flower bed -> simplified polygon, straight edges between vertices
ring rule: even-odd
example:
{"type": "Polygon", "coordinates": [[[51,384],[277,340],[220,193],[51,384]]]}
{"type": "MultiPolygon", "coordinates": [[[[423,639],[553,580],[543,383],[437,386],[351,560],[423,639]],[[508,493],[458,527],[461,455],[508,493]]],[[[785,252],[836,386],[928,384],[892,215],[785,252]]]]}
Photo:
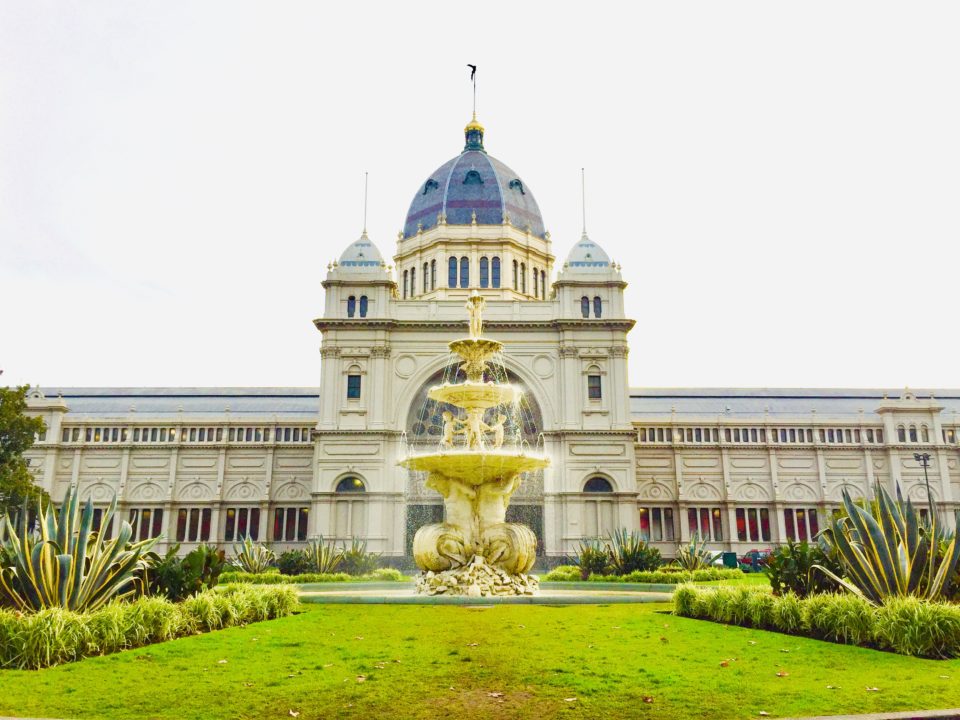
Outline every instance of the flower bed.
{"type": "Polygon", "coordinates": [[[674,614],[681,616],[811,637],[839,643],[879,648],[906,655],[935,658],[960,657],[960,606],[912,597],[896,597],[888,599],[881,605],[875,605],[854,594],[817,594],[802,599],[793,594],[774,596],[757,588],[703,588],[685,584],[674,592],[674,614]]]}
{"type": "Polygon", "coordinates": [[[93,612],[79,613],[54,607],[29,614],[0,608],[0,668],[38,669],[97,655],[104,655],[127,649],[233,626],[290,615],[298,606],[297,592],[291,587],[252,587],[248,585],[233,585],[197,594],[178,604],[159,597],[144,597],[132,602],[114,601],[93,612]]]}
{"type": "MultiPolygon", "coordinates": [[[[741,579],[745,576],[739,569],[719,568],[710,568],[696,571],[674,570],[635,571],[624,575],[607,575],[591,574],[587,580],[594,582],[616,582],[666,584],[679,584],[693,582],[741,579]]],[[[580,567],[571,565],[556,567],[540,579],[547,582],[578,582],[582,580],[580,567]]]]}
{"type": "Polygon", "coordinates": [[[372,573],[364,575],[351,575],[344,573],[324,573],[320,574],[312,573],[293,575],[285,575],[275,572],[270,572],[255,574],[240,572],[228,571],[221,574],[220,583],[236,583],[265,585],[345,582],[401,582],[411,580],[399,571],[393,568],[379,568],[372,573]]]}

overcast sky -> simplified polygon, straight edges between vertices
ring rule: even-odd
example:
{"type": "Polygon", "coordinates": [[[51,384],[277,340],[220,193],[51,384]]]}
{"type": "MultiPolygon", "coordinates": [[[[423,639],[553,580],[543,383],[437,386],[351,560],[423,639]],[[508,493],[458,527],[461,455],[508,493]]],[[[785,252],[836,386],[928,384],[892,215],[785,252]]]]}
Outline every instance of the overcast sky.
{"type": "Polygon", "coordinates": [[[809,2],[601,3],[502,3],[50,2],[0,1],[0,336],[0,382],[55,386],[318,385],[320,336],[310,321],[322,313],[325,268],[362,229],[363,172],[370,171],[369,232],[386,257],[392,256],[409,202],[428,174],[461,150],[471,102],[466,62],[478,64],[478,111],[489,152],[516,170],[537,197],[560,264],[580,233],[580,167],[587,172],[587,223],[591,237],[624,267],[628,314],[638,321],[630,336],[632,386],[957,387],[960,316],[960,3],[809,2]]]}

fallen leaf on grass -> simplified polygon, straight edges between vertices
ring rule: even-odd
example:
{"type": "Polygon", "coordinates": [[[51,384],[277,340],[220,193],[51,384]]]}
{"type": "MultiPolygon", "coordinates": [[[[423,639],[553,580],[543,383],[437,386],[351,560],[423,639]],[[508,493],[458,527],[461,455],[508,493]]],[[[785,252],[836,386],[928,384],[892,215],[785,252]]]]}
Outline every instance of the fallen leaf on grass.
{"type": "Polygon", "coordinates": [[[479,646],[479,643],[475,642],[467,644],[467,647],[475,647],[479,646]]]}
{"type": "Polygon", "coordinates": [[[218,661],[218,664],[227,664],[228,661],[226,659],[222,659],[218,661]]]}
{"type": "Polygon", "coordinates": [[[642,699],[643,702],[648,704],[652,704],[654,702],[654,698],[651,696],[643,696],[642,699]]]}
{"type": "Polygon", "coordinates": [[[249,682],[245,682],[242,684],[246,687],[252,687],[253,685],[254,684],[249,682]]]}
{"type": "Polygon", "coordinates": [[[826,688],[832,690],[843,689],[838,686],[827,685],[826,688]]]}
{"type": "Polygon", "coordinates": [[[520,624],[520,625],[516,626],[520,629],[525,629],[525,625],[520,624]]]}
{"type": "Polygon", "coordinates": [[[358,683],[362,683],[366,681],[367,677],[363,675],[359,675],[355,678],[358,683]]]}
{"type": "Polygon", "coordinates": [[[775,674],[779,677],[785,677],[789,676],[789,673],[781,670],[775,674]]]}
{"type": "Polygon", "coordinates": [[[362,640],[365,638],[362,636],[355,636],[354,639],[357,640],[362,640]]]}
{"type": "Polygon", "coordinates": [[[503,697],[504,693],[502,692],[495,691],[493,692],[488,692],[488,697],[496,698],[500,698],[503,697]]]}
{"type": "Polygon", "coordinates": [[[333,663],[323,664],[323,668],[327,668],[333,666],[333,663]]]}
{"type": "Polygon", "coordinates": [[[720,667],[727,667],[729,666],[729,662],[726,660],[720,662],[720,667]]]}
{"type": "Polygon", "coordinates": [[[670,642],[669,641],[668,638],[664,637],[666,636],[661,636],[660,639],[661,642],[665,644],[670,642]]]}
{"type": "Polygon", "coordinates": [[[294,717],[298,717],[300,713],[301,712],[290,709],[288,712],[289,716],[294,717]]]}
{"type": "Polygon", "coordinates": [[[612,629],[621,629],[621,626],[613,626],[612,629]]]}
{"type": "Polygon", "coordinates": [[[756,645],[757,643],[757,641],[750,640],[749,642],[748,640],[748,644],[752,645],[756,645]]]}
{"type": "Polygon", "coordinates": [[[939,678],[942,679],[950,679],[950,676],[944,675],[940,675],[939,678]]]}
{"type": "Polygon", "coordinates": [[[383,669],[387,666],[385,662],[377,662],[379,663],[375,663],[374,667],[377,669],[383,669]]]}
{"type": "Polygon", "coordinates": [[[771,714],[762,710],[758,712],[760,716],[768,716],[771,714]]]}
{"type": "Polygon", "coordinates": [[[575,697],[571,697],[569,698],[564,698],[565,702],[573,702],[577,700],[577,698],[575,697]]]}
{"type": "Polygon", "coordinates": [[[879,688],[877,687],[866,687],[865,689],[868,691],[875,692],[879,691],[879,688]]]}
{"type": "Polygon", "coordinates": [[[787,649],[781,649],[780,652],[784,653],[788,653],[791,652],[787,649]]]}

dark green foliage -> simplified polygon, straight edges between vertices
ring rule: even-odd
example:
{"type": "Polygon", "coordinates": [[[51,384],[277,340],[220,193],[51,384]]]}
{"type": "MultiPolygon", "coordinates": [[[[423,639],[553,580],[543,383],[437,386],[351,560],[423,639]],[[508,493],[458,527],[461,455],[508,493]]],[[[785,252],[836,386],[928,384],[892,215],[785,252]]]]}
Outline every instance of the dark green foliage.
{"type": "Polygon", "coordinates": [[[0,387],[0,517],[8,514],[14,516],[28,505],[32,507],[39,499],[45,505],[48,498],[45,492],[35,484],[26,460],[21,456],[35,443],[35,437],[46,429],[42,418],[29,418],[24,414],[27,405],[26,398],[29,386],[13,388],[0,387]]]}
{"type": "Polygon", "coordinates": [[[647,571],[654,570],[663,562],[658,549],[651,547],[641,539],[640,533],[622,528],[608,535],[607,544],[607,550],[610,560],[610,566],[616,575],[624,575],[636,571],[647,571]]]}
{"type": "Polygon", "coordinates": [[[812,593],[830,592],[839,589],[839,584],[819,568],[825,568],[837,575],[841,574],[842,568],[835,552],[827,552],[824,544],[788,541],[788,543],[775,549],[769,558],[767,564],[763,570],[769,578],[774,594],[779,595],[791,592],[801,597],[806,597],[812,593]]]}
{"type": "Polygon", "coordinates": [[[178,605],[161,598],[144,597],[132,602],[113,601],[93,612],[80,613],[52,607],[29,615],[0,609],[0,668],[9,667],[37,669],[96,655],[102,655],[210,630],[289,615],[298,607],[297,592],[291,587],[258,587],[248,586],[227,586],[219,591],[205,591],[178,605]]]}
{"type": "Polygon", "coordinates": [[[610,557],[605,545],[598,540],[581,541],[574,558],[574,564],[579,567],[582,580],[586,580],[592,575],[605,575],[609,573],[610,557]]]}
{"type": "Polygon", "coordinates": [[[367,575],[375,571],[379,566],[380,554],[366,551],[366,541],[354,538],[349,549],[344,549],[339,564],[339,570],[352,576],[358,576],[367,575]]]}
{"type": "Polygon", "coordinates": [[[313,563],[307,552],[303,550],[288,550],[280,554],[277,560],[277,566],[281,574],[291,576],[306,574],[313,571],[313,563]]]}
{"type": "Polygon", "coordinates": [[[182,558],[177,557],[180,547],[179,543],[170,548],[164,558],[157,560],[150,574],[150,586],[152,594],[161,595],[172,601],[180,601],[205,589],[211,589],[218,584],[220,576],[227,567],[224,551],[209,545],[200,545],[182,558]]]}
{"type": "Polygon", "coordinates": [[[891,597],[879,606],[858,595],[846,593],[813,594],[803,599],[790,592],[778,597],[745,588],[699,588],[693,585],[683,585],[674,592],[674,613],[681,616],[803,635],[845,644],[871,646],[913,656],[940,658],[960,657],[960,606],[913,597],[891,597]]]}
{"type": "Polygon", "coordinates": [[[222,583],[277,584],[294,584],[340,582],[403,582],[411,579],[394,568],[377,568],[371,573],[359,576],[349,575],[343,572],[333,573],[306,573],[295,576],[289,576],[276,573],[268,573],[254,574],[230,571],[223,573],[220,579],[222,583]]]}

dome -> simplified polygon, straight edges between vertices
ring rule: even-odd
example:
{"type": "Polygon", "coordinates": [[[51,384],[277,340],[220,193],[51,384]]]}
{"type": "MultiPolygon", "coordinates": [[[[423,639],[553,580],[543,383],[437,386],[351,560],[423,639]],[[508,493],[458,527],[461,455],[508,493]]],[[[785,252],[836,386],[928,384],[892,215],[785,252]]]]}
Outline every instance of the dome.
{"type": "Polygon", "coordinates": [[[530,189],[511,168],[486,153],[483,146],[484,129],[475,118],[465,128],[466,143],[462,153],[439,167],[420,185],[408,211],[403,232],[404,238],[413,236],[421,229],[426,230],[437,225],[438,216],[444,216],[448,225],[471,225],[475,214],[478,225],[502,225],[505,214],[513,226],[522,229],[529,227],[531,233],[541,237],[545,235],[544,223],[538,206],[530,189]]]}
{"type": "Polygon", "coordinates": [[[609,257],[604,250],[587,236],[585,231],[579,242],[573,247],[568,255],[565,263],[570,269],[580,272],[604,272],[610,269],[611,265],[609,257]]]}
{"type": "Polygon", "coordinates": [[[355,268],[360,269],[379,268],[383,263],[383,259],[378,249],[369,239],[365,229],[361,237],[348,246],[339,259],[338,265],[343,268],[355,268]]]}

